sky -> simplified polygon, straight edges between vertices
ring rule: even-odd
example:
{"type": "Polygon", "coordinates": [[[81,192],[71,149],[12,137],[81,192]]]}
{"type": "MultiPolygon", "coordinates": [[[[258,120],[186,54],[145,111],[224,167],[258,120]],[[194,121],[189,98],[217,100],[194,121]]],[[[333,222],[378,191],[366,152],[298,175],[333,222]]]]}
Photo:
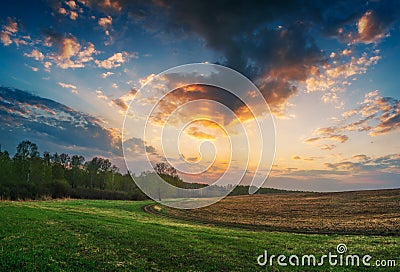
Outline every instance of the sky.
{"type": "MultiPolygon", "coordinates": [[[[143,145],[153,161],[166,159],[178,169],[195,172],[206,169],[201,175],[180,175],[187,181],[211,183],[227,172],[228,182],[244,174],[243,182],[247,184],[256,170],[258,138],[254,121],[274,122],[276,136],[272,142],[277,149],[261,167],[261,174],[270,175],[264,187],[301,190],[324,191],[394,188],[400,188],[400,105],[398,83],[400,52],[400,3],[396,1],[170,1],[85,0],[56,1],[5,1],[1,2],[0,19],[0,145],[13,154],[17,143],[28,138],[37,143],[41,152],[45,151],[84,155],[87,160],[96,155],[110,158],[122,171],[126,171],[122,147],[131,152],[130,163],[134,171],[139,173],[147,158],[137,150],[143,145]],[[159,103],[150,121],[155,132],[163,128],[171,135],[163,139],[149,132],[145,139],[139,128],[144,125],[137,113],[142,105],[151,106],[154,102],[149,95],[157,86],[158,74],[174,67],[193,63],[217,64],[236,70],[254,83],[262,97],[248,107],[269,113],[251,115],[241,100],[220,88],[196,84],[185,86],[179,85],[187,79],[172,73],[163,75],[174,90],[159,103]],[[126,112],[131,129],[122,139],[124,117],[126,112]],[[269,108],[262,103],[265,98],[269,108]],[[239,130],[242,124],[246,132],[239,130]],[[148,100],[139,100],[147,95],[148,100]]],[[[240,94],[250,98],[254,91],[249,89],[240,94]]],[[[204,74],[190,74],[194,81],[204,74]]]]}

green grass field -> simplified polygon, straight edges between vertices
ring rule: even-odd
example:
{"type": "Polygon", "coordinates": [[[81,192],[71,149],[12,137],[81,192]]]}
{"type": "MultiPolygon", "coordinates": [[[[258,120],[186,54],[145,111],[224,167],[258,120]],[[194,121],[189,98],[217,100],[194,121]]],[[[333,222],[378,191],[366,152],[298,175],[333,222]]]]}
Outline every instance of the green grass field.
{"type": "Polygon", "coordinates": [[[378,259],[395,259],[398,267],[381,269],[381,271],[399,271],[400,238],[392,236],[335,235],[299,234],[280,232],[254,231],[244,229],[212,226],[190,223],[146,213],[141,208],[150,202],[72,200],[64,201],[28,202],[0,202],[0,271],[118,271],[266,271],[374,271],[379,268],[335,267],[327,265],[320,267],[281,267],[277,265],[260,267],[255,259],[266,250],[271,254],[299,255],[312,254],[320,256],[329,252],[336,253],[336,244],[345,243],[348,249],[348,254],[372,255],[371,264],[378,259]]]}

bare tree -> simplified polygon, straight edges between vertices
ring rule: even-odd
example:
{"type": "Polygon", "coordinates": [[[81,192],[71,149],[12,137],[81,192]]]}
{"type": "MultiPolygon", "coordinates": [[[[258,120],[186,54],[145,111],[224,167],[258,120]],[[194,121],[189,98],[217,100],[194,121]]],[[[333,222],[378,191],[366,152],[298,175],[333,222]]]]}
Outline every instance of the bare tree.
{"type": "Polygon", "coordinates": [[[162,162],[158,163],[154,166],[154,168],[155,172],[160,175],[168,175],[174,177],[178,177],[176,169],[170,165],[166,163],[162,162]]]}

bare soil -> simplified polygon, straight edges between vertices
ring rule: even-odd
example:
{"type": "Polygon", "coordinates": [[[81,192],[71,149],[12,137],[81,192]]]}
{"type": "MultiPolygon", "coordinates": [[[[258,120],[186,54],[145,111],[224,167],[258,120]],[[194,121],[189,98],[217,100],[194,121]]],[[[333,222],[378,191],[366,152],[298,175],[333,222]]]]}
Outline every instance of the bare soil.
{"type": "Polygon", "coordinates": [[[330,233],[353,234],[388,235],[400,235],[400,189],[380,190],[327,193],[302,193],[236,196],[228,197],[213,205],[203,208],[192,210],[184,210],[164,208],[163,214],[187,220],[219,225],[245,227],[261,229],[307,233],[330,233]]]}

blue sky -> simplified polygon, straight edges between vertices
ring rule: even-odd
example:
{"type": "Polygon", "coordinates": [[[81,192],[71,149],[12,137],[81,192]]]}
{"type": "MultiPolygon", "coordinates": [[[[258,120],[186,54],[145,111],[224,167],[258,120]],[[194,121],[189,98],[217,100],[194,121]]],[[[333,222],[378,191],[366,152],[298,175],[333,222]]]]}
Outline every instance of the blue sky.
{"type": "MultiPolygon", "coordinates": [[[[340,190],[399,187],[400,174],[399,163],[400,157],[398,76],[400,53],[400,9],[398,1],[329,1],[322,3],[311,1],[247,1],[231,3],[224,1],[169,1],[81,0],[63,1],[50,0],[46,1],[3,1],[0,13],[1,34],[0,47],[0,77],[3,123],[0,139],[1,146],[13,153],[16,143],[27,138],[37,141],[41,151],[65,151],[82,154],[87,158],[98,155],[108,157],[124,169],[120,137],[123,119],[129,102],[148,79],[165,70],[178,65],[207,62],[221,64],[239,71],[255,83],[268,103],[275,118],[277,133],[277,154],[267,186],[306,190],[340,190]],[[63,117],[71,114],[71,126],[79,129],[65,129],[63,117]],[[58,112],[53,116],[34,110],[26,111],[30,108],[46,108],[45,112],[58,112]],[[16,97],[8,87],[27,91],[26,95],[20,93],[16,97]],[[59,102],[55,104],[43,99],[33,99],[30,94],[59,102]],[[89,124],[82,126],[80,120],[87,120],[89,124]],[[89,145],[85,138],[93,139],[89,145]]],[[[173,96],[175,101],[193,100],[193,93],[182,91],[173,96]]],[[[226,103],[235,113],[240,115],[240,108],[227,98],[226,103]]],[[[209,99],[215,98],[215,89],[204,91],[209,99]]],[[[204,173],[204,182],[213,177],[214,173],[204,173]]],[[[206,139],[192,135],[199,144],[206,139]]],[[[209,128],[199,126],[205,136],[209,128]]],[[[187,146],[188,158],[193,155],[187,146]]],[[[141,142],[138,135],[133,142],[141,142]]]]}

